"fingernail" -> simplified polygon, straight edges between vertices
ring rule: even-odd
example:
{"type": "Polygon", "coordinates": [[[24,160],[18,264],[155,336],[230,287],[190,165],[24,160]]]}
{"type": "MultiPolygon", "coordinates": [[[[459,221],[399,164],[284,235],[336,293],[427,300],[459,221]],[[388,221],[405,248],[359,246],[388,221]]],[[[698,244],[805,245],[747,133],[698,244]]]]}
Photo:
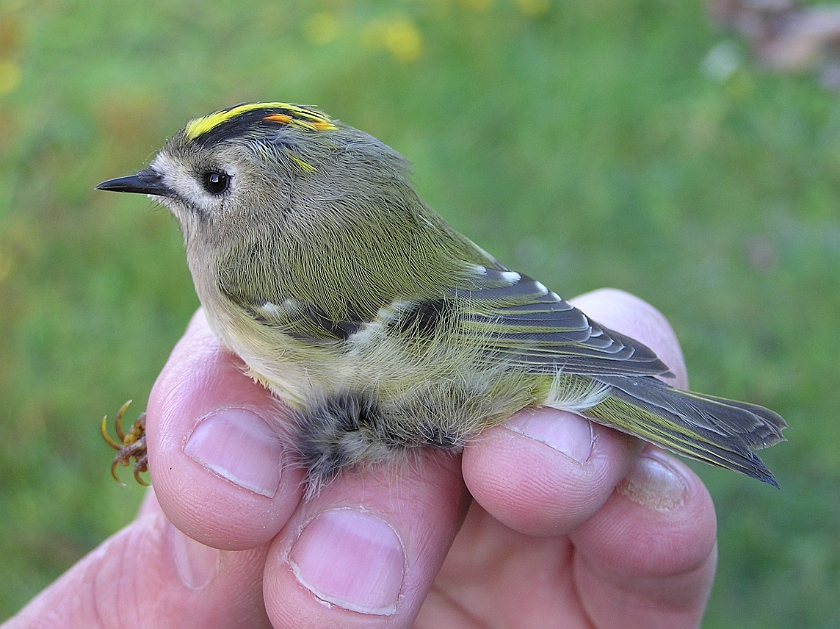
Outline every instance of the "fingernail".
{"type": "Polygon", "coordinates": [[[591,455],[594,441],[594,433],[589,421],[575,414],[546,408],[538,408],[521,411],[505,425],[516,432],[545,444],[580,463],[585,463],[591,455]]]}
{"type": "Polygon", "coordinates": [[[404,577],[405,561],[403,546],[395,531],[385,521],[368,513],[350,509],[336,509],[321,513],[311,521],[301,533],[290,553],[290,562],[293,572],[300,583],[323,601],[357,612],[374,615],[390,615],[395,612],[404,577]]]}
{"type": "Polygon", "coordinates": [[[218,572],[220,561],[220,551],[200,543],[185,535],[170,524],[170,536],[173,558],[179,578],[184,586],[193,591],[199,591],[205,589],[212,581],[218,572]]]}
{"type": "Polygon", "coordinates": [[[628,475],[620,482],[616,488],[619,493],[641,504],[657,510],[671,510],[684,504],[688,491],[688,487],[681,474],[676,471],[663,453],[652,451],[647,451],[638,458],[628,475]]]}
{"type": "Polygon", "coordinates": [[[201,420],[190,437],[185,447],[185,454],[208,469],[237,485],[258,494],[271,498],[276,494],[279,486],[283,454],[281,442],[265,421],[248,409],[234,408],[215,412],[201,420]]]}

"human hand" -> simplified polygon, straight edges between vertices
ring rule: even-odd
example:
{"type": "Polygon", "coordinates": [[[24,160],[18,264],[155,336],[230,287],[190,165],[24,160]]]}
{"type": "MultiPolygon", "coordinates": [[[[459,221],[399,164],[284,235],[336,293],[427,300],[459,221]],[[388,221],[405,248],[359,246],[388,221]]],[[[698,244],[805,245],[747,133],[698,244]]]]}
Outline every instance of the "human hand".
{"type": "MultiPolygon", "coordinates": [[[[281,437],[284,408],[242,372],[239,360],[222,350],[198,312],[173,353],[149,397],[147,436],[153,485],[135,521],[93,551],[4,625],[3,629],[34,626],[275,627],[519,627],[678,628],[699,626],[714,576],[716,557],[714,506],[703,484],[683,463],[649,445],[568,413],[547,409],[522,411],[503,426],[487,430],[458,457],[426,449],[416,462],[344,473],[307,503],[301,500],[303,476],[281,437]]],[[[573,302],[599,322],[650,345],[677,376],[676,386],[688,384],[679,345],[665,319],[648,305],[621,291],[601,290],[573,302]]]]}

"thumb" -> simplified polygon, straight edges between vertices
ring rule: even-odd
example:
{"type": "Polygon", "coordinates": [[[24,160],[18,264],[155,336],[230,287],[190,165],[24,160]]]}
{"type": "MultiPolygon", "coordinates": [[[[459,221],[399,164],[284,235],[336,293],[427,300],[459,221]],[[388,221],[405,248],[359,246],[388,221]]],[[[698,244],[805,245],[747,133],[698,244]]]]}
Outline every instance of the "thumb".
{"type": "Polygon", "coordinates": [[[167,520],[151,490],[137,519],[96,548],[3,625],[1,629],[108,627],[180,627],[270,627],[262,601],[262,577],[267,547],[238,552],[217,550],[196,542],[179,531],[167,520]]]}

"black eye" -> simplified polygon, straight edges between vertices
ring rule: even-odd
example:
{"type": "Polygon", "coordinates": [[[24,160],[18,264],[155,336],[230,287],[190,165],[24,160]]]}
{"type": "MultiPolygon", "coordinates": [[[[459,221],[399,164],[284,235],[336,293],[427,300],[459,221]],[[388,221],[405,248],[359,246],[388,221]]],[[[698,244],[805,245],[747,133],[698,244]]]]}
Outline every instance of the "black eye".
{"type": "Polygon", "coordinates": [[[203,187],[210,193],[214,195],[219,195],[225,192],[229,187],[231,176],[223,172],[211,171],[203,174],[203,187]]]}

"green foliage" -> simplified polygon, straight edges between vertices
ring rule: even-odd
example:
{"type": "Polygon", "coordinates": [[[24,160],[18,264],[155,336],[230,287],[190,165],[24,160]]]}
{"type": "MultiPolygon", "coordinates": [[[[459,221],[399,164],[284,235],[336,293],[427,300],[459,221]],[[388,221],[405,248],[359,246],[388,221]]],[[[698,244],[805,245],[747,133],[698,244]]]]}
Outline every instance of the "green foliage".
{"type": "Polygon", "coordinates": [[[789,420],[788,442],[763,455],[781,483],[781,492],[720,470],[697,466],[719,506],[721,564],[705,627],[830,627],[840,623],[840,386],[838,327],[840,314],[840,103],[806,77],[768,75],[743,62],[723,78],[703,72],[704,59],[725,37],[711,28],[698,3],[663,0],[420,0],[389,3],[345,0],[199,3],[184,1],[6,0],[0,7],[0,556],[0,618],[10,615],[87,551],[130,520],[143,491],[115,485],[107,472],[111,453],[98,436],[98,419],[132,396],[141,410],[156,375],[197,305],[175,224],[167,212],[137,198],[93,193],[95,183],[137,170],[185,120],[237,102],[274,99],[313,104],[393,145],[414,162],[419,190],[441,214],[501,260],[536,277],[566,297],[607,284],[637,293],[667,314],[682,340],[695,389],[770,405],[789,420]]]}

